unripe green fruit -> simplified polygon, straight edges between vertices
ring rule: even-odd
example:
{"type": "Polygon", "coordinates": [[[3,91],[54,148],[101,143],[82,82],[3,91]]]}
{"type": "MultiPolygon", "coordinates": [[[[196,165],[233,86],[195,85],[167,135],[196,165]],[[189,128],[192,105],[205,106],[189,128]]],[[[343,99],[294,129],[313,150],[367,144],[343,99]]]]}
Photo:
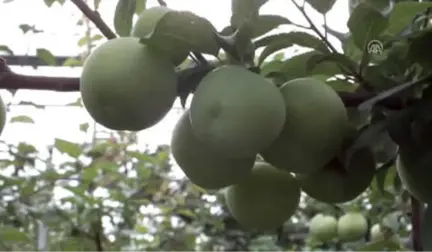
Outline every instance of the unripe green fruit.
{"type": "Polygon", "coordinates": [[[338,223],[338,236],[340,240],[345,242],[358,240],[365,236],[368,228],[368,224],[366,218],[360,213],[354,212],[346,213],[346,214],[339,218],[338,223]]]}
{"type": "Polygon", "coordinates": [[[283,98],[278,88],[263,77],[248,70],[242,66],[230,65],[225,65],[214,70],[205,76],[199,84],[192,99],[190,110],[190,115],[192,127],[197,137],[217,151],[228,157],[251,157],[266,148],[274,141],[281,131],[285,121],[285,110],[283,98]]]}
{"type": "Polygon", "coordinates": [[[341,149],[345,133],[350,127],[346,110],[341,99],[335,91],[325,83],[319,80],[312,78],[300,78],[289,81],[280,88],[285,101],[286,115],[286,121],[283,130],[277,139],[273,142],[271,146],[261,153],[261,154],[266,161],[277,167],[294,173],[303,174],[311,173],[320,169],[334,157],[341,149]]]}
{"type": "Polygon", "coordinates": [[[177,78],[172,64],[169,59],[140,43],[139,39],[131,37],[122,37],[107,41],[96,49],[87,59],[84,64],[80,81],[80,90],[83,103],[86,109],[96,122],[112,130],[121,130],[138,131],[151,127],[160,121],[170,110],[176,98],[176,86],[177,78]]]}
{"type": "Polygon", "coordinates": [[[6,106],[5,105],[3,100],[0,96],[0,134],[2,133],[5,127],[7,116],[6,106]]]}
{"type": "Polygon", "coordinates": [[[357,151],[351,158],[349,163],[349,167],[346,170],[339,159],[335,158],[323,168],[310,174],[298,175],[296,176],[299,181],[304,192],[317,200],[328,203],[341,203],[351,201],[357,197],[368,188],[374,177],[375,173],[375,162],[373,153],[368,147],[357,151]]]}
{"type": "Polygon", "coordinates": [[[400,155],[397,157],[396,164],[397,171],[402,183],[411,194],[417,199],[423,202],[432,202],[432,184],[429,179],[430,178],[432,161],[432,155],[426,155],[413,159],[404,158],[404,151],[400,149],[400,155]]]}
{"type": "Polygon", "coordinates": [[[379,241],[384,239],[384,235],[381,231],[380,225],[378,224],[374,224],[371,228],[370,233],[372,242],[373,241],[379,241]]]}
{"type": "Polygon", "coordinates": [[[386,240],[390,240],[396,243],[400,243],[400,239],[398,235],[396,234],[391,234],[391,236],[389,236],[382,231],[381,229],[381,225],[379,224],[374,224],[371,228],[370,233],[371,241],[375,242],[378,241],[386,240]]]}
{"type": "Polygon", "coordinates": [[[236,183],[249,175],[255,162],[255,155],[251,157],[238,159],[228,158],[218,154],[207,146],[194,135],[190,123],[188,110],[179,119],[174,129],[171,141],[171,151],[175,160],[188,178],[195,184],[206,189],[219,189],[236,183]]]}
{"type": "MultiPolygon", "coordinates": [[[[131,35],[135,37],[143,38],[152,33],[159,20],[164,17],[167,13],[176,11],[164,6],[155,6],[157,7],[152,7],[144,10],[140,13],[138,18],[136,22],[132,28],[131,35]]],[[[176,50],[172,52],[170,50],[170,56],[172,59],[175,66],[180,65],[187,57],[189,52],[180,50],[176,50]]]]}
{"type": "Polygon", "coordinates": [[[337,236],[337,227],[338,223],[335,217],[321,214],[317,214],[311,219],[310,224],[309,231],[312,236],[318,240],[322,242],[327,242],[331,240],[337,236]]]}
{"type": "Polygon", "coordinates": [[[227,207],[234,218],[245,227],[250,228],[255,228],[264,231],[273,231],[280,226],[293,215],[298,206],[300,199],[300,188],[296,180],[290,173],[278,169],[264,162],[256,162],[251,174],[240,182],[227,188],[224,190],[227,207]]]}

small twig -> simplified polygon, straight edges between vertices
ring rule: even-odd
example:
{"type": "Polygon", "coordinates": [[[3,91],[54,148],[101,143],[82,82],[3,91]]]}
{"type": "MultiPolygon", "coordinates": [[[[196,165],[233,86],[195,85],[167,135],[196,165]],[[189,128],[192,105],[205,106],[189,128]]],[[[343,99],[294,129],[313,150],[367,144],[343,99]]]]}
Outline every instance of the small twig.
{"type": "Polygon", "coordinates": [[[424,203],[420,201],[413,197],[411,197],[412,218],[412,241],[413,247],[415,251],[423,251],[422,238],[421,229],[423,213],[424,213],[424,203]]]}
{"type": "Polygon", "coordinates": [[[311,29],[319,36],[333,53],[337,53],[337,51],[336,49],[326,38],[318,29],[317,27],[309,17],[302,6],[299,5],[296,1],[297,0],[291,0],[296,7],[302,14],[305,18],[309,24],[311,29]]]}
{"type": "MultiPolygon", "coordinates": [[[[320,39],[324,41],[324,42],[330,50],[331,52],[336,53],[337,53],[337,49],[328,41],[327,36],[322,34],[317,27],[309,17],[303,7],[299,5],[296,1],[297,0],[291,0],[296,7],[302,14],[305,18],[309,24],[311,29],[318,35],[320,39]]],[[[362,83],[364,87],[367,91],[371,91],[371,88],[369,84],[365,82],[364,78],[358,73],[357,69],[349,69],[351,73],[356,79],[359,83],[362,83]]],[[[338,67],[342,70],[341,66],[338,67]]],[[[327,33],[326,29],[325,30],[327,33]]]]}
{"type": "Polygon", "coordinates": [[[91,20],[104,36],[108,39],[112,39],[117,37],[116,35],[103,20],[98,13],[90,9],[90,7],[82,0],[71,0],[80,10],[89,20],[91,20]]]}
{"type": "Polygon", "coordinates": [[[324,13],[323,17],[324,25],[324,36],[325,40],[328,40],[328,29],[326,28],[327,26],[327,17],[324,13]]]}

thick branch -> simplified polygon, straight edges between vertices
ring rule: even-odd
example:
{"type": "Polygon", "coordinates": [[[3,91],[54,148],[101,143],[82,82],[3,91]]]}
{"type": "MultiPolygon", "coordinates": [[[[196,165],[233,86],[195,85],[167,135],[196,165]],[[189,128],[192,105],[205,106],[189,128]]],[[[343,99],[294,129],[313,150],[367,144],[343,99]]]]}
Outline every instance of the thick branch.
{"type": "Polygon", "coordinates": [[[420,201],[413,197],[411,197],[412,215],[412,242],[414,250],[415,251],[423,251],[422,238],[423,238],[421,233],[422,219],[423,214],[424,210],[424,203],[420,201]]]}
{"type": "MultiPolygon", "coordinates": [[[[39,90],[46,90],[64,92],[72,92],[79,91],[79,78],[61,77],[32,76],[13,73],[6,73],[1,76],[0,85],[0,89],[16,89],[39,90]]],[[[356,93],[340,92],[339,94],[347,107],[355,107],[374,96],[371,94],[360,94],[356,93]]],[[[379,102],[378,104],[384,106],[389,109],[401,109],[410,103],[396,97],[390,97],[379,102]]],[[[186,83],[180,82],[179,85],[189,85],[186,83]]],[[[182,75],[182,71],[177,74],[182,75]]]]}
{"type": "Polygon", "coordinates": [[[87,4],[82,0],[71,0],[80,10],[86,17],[92,21],[95,25],[107,39],[111,39],[116,38],[116,35],[103,20],[99,14],[98,12],[91,10],[87,4]]]}

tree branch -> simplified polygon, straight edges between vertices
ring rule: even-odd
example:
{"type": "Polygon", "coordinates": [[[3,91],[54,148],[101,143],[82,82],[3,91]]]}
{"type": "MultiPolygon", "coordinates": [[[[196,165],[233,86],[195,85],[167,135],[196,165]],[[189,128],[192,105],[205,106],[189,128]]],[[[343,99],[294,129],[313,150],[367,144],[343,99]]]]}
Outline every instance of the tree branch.
{"type": "Polygon", "coordinates": [[[92,21],[95,25],[107,39],[112,39],[117,37],[116,35],[103,20],[98,12],[94,11],[82,0],[71,0],[80,10],[86,17],[92,21]]]}
{"type": "MultiPolygon", "coordinates": [[[[21,89],[34,90],[45,90],[63,92],[75,92],[79,91],[79,78],[67,77],[32,76],[13,73],[12,71],[4,71],[4,69],[0,69],[0,89],[8,89],[17,90],[21,89]]],[[[375,95],[367,93],[360,93],[338,92],[339,95],[347,107],[355,107],[367,100],[371,99],[375,95]]],[[[378,104],[389,109],[399,110],[412,103],[414,101],[408,101],[395,97],[390,97],[378,102],[378,104]]],[[[178,85],[179,95],[185,91],[183,89],[194,90],[194,87],[191,87],[190,77],[187,76],[191,74],[193,68],[180,71],[177,73],[179,81],[178,85]]],[[[199,82],[199,78],[194,81],[195,85],[199,82]]]]}
{"type": "Polygon", "coordinates": [[[423,251],[422,238],[423,238],[421,232],[422,218],[424,210],[424,204],[415,198],[411,196],[412,218],[412,242],[414,251],[423,251]]]}

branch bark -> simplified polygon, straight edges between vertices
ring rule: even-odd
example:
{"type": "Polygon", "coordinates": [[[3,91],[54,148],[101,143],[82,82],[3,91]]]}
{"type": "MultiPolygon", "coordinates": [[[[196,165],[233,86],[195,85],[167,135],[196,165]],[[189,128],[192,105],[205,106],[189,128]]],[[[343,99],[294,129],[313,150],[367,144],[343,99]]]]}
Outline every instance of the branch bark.
{"type": "Polygon", "coordinates": [[[422,238],[423,240],[421,228],[422,224],[422,218],[424,211],[424,203],[419,201],[415,197],[411,197],[412,217],[412,242],[414,250],[415,251],[423,251],[422,238]]]}
{"type": "Polygon", "coordinates": [[[71,0],[80,10],[88,19],[92,21],[95,25],[107,39],[112,39],[117,37],[116,35],[110,28],[103,20],[100,15],[97,11],[93,11],[83,0],[71,0]]]}
{"type": "MultiPolygon", "coordinates": [[[[13,73],[12,71],[8,73],[3,73],[0,77],[0,89],[7,89],[18,90],[22,89],[31,90],[46,90],[62,92],[75,92],[79,91],[79,78],[67,77],[32,76],[13,73]]],[[[338,92],[346,107],[355,107],[367,100],[373,97],[373,94],[362,94],[358,93],[338,92]]],[[[400,110],[411,103],[396,97],[390,97],[379,102],[378,104],[389,109],[400,110]]],[[[185,83],[179,81],[178,86],[190,84],[185,82],[185,83]]],[[[179,77],[183,72],[179,72],[179,77]]]]}

